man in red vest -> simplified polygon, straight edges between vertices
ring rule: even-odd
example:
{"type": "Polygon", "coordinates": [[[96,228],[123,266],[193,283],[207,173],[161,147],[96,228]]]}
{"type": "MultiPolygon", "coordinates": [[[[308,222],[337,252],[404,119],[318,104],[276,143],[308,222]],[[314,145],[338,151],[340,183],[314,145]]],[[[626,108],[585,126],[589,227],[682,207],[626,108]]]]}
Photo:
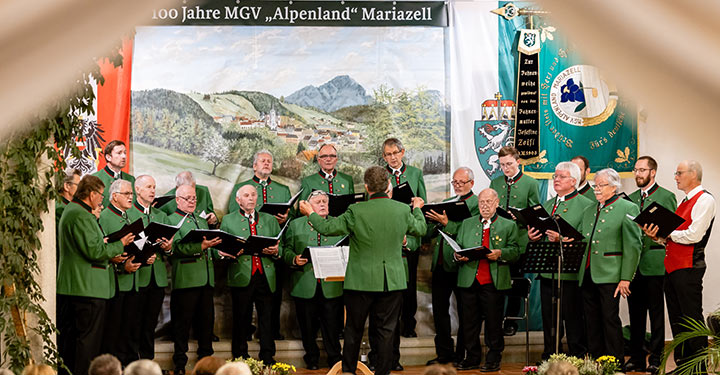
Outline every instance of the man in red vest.
{"type": "MultiPolygon", "coordinates": [[[[674,338],[686,329],[682,326],[686,317],[703,322],[702,299],[702,282],[706,267],[704,250],[709,239],[716,211],[716,204],[713,196],[702,187],[702,166],[696,161],[683,161],[678,166],[675,173],[675,179],[678,189],[687,194],[675,212],[686,221],[670,234],[668,238],[657,238],[657,227],[653,225],[642,229],[653,239],[666,245],[665,270],[665,293],[669,319],[674,338]]],[[[709,345],[706,337],[699,337],[687,341],[676,349],[674,355],[676,364],[680,366],[696,353],[709,345]]]]}

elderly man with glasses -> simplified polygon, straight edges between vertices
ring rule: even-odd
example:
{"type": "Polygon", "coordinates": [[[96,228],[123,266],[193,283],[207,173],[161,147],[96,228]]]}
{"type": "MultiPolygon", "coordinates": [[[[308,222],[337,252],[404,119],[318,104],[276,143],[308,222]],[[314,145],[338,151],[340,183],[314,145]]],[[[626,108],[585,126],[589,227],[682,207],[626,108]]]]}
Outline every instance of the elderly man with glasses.
{"type": "Polygon", "coordinates": [[[620,297],[627,298],[631,293],[630,284],[635,274],[640,256],[641,240],[641,230],[633,220],[640,212],[638,206],[631,202],[618,196],[618,190],[621,185],[619,173],[612,169],[608,168],[597,172],[594,179],[594,190],[598,205],[588,207],[584,212],[580,227],[587,245],[579,273],[579,282],[583,299],[589,353],[595,358],[605,355],[612,355],[624,366],[624,347],[621,322],[619,315],[619,305],[620,297]]]}
{"type": "Polygon", "coordinates": [[[302,179],[301,184],[303,190],[300,199],[305,201],[313,190],[321,190],[333,194],[351,194],[355,192],[353,180],[351,176],[338,171],[336,167],[339,159],[337,150],[335,146],[331,144],[323,144],[318,150],[316,157],[318,165],[321,169],[316,173],[312,174],[302,179]]]}
{"type": "MultiPolygon", "coordinates": [[[[543,205],[546,211],[552,215],[557,215],[561,217],[576,229],[580,229],[580,224],[585,210],[590,206],[594,206],[594,202],[581,194],[577,189],[581,174],[580,168],[572,162],[561,162],[556,166],[552,181],[556,196],[547,200],[543,205]]],[[[562,273],[561,278],[562,297],[560,309],[561,315],[559,334],[561,341],[565,332],[567,336],[568,354],[582,358],[587,352],[587,341],[584,324],[582,298],[578,284],[578,274],[562,273]]],[[[553,292],[557,284],[553,283],[553,279],[557,280],[557,276],[550,273],[539,274],[541,289],[541,309],[543,324],[543,331],[544,347],[541,359],[548,359],[555,351],[556,318],[553,312],[553,292]]],[[[538,241],[544,239],[551,241],[558,241],[559,235],[556,231],[547,230],[544,234],[534,228],[530,228],[527,235],[531,241],[538,241]]]]}

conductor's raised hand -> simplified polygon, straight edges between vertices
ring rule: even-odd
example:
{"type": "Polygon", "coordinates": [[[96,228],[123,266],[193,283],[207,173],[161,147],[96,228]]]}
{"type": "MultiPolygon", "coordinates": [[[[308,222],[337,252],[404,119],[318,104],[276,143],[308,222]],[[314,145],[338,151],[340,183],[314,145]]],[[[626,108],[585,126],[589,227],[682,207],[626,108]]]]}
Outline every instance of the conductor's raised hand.
{"type": "Polygon", "coordinates": [[[308,216],[314,212],[314,211],[312,207],[307,201],[303,200],[302,199],[299,203],[299,209],[302,215],[307,216],[308,216]]]}
{"type": "Polygon", "coordinates": [[[207,241],[206,237],[203,237],[203,240],[201,244],[201,249],[204,250],[215,246],[221,243],[222,242],[221,238],[217,237],[207,241]]]}
{"type": "Polygon", "coordinates": [[[425,215],[426,217],[439,223],[443,226],[446,226],[449,221],[446,211],[442,210],[442,214],[439,214],[433,210],[429,210],[425,215]]]}
{"type": "Polygon", "coordinates": [[[413,210],[415,208],[422,208],[424,205],[424,200],[420,197],[413,197],[411,200],[413,210]]]}

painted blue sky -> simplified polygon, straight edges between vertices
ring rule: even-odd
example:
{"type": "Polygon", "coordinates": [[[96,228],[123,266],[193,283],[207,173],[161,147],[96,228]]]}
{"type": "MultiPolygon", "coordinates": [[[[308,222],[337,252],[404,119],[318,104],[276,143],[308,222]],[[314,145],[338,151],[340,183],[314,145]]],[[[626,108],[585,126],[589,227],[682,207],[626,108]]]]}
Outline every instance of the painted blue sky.
{"type": "Polygon", "coordinates": [[[229,90],[255,90],[269,93],[277,97],[286,96],[307,85],[319,86],[336,76],[347,74],[359,83],[372,95],[372,90],[383,83],[397,89],[413,89],[419,86],[445,92],[445,61],[442,28],[410,27],[298,27],[166,26],[162,27],[139,27],[136,34],[132,77],[132,90],[163,88],[183,92],[219,92],[229,90]]]}

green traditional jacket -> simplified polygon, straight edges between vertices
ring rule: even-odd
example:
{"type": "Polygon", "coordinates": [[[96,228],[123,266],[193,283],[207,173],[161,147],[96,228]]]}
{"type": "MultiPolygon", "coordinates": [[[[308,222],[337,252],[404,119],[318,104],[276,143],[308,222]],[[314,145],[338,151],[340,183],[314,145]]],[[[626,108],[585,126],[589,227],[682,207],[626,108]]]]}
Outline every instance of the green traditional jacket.
{"type": "MultiPolygon", "coordinates": [[[[458,263],[454,260],[453,251],[449,244],[440,236],[437,230],[442,230],[451,235],[456,235],[462,222],[448,221],[447,225],[443,227],[438,223],[435,224],[432,235],[437,239],[433,252],[433,258],[431,266],[431,271],[434,271],[437,265],[441,249],[442,249],[443,260],[442,262],[443,270],[447,272],[458,272],[458,263]]],[[[472,191],[467,194],[459,198],[465,201],[472,216],[479,215],[478,202],[478,197],[472,191]]],[[[456,198],[456,196],[443,200],[448,201],[456,198]]]]}
{"type": "MultiPolygon", "coordinates": [[[[580,225],[585,210],[591,206],[595,206],[595,204],[576,190],[571,193],[566,195],[563,200],[558,205],[554,213],[557,214],[570,224],[571,226],[579,231],[581,230],[580,225]]],[[[552,213],[552,212],[557,196],[546,201],[543,206],[548,213],[552,213]]],[[[563,273],[561,276],[561,280],[578,280],[578,273],[563,273]]],[[[543,278],[551,279],[553,275],[550,273],[543,273],[539,275],[543,278]]]]}
{"type": "MultiPolygon", "coordinates": [[[[193,214],[189,214],[174,237],[172,248],[173,252],[170,258],[172,268],[171,283],[173,289],[180,289],[198,287],[208,285],[214,288],[214,271],[213,258],[218,257],[217,249],[212,248],[202,251],[201,243],[197,242],[193,243],[181,243],[182,239],[193,229],[208,229],[207,221],[193,214]]],[[[171,225],[177,225],[187,214],[178,209],[172,214],[168,216],[168,223],[171,225]]]]}
{"type": "Polygon", "coordinates": [[[233,188],[229,198],[227,212],[231,213],[239,210],[239,206],[235,198],[237,192],[242,186],[250,184],[256,188],[258,196],[256,209],[259,210],[264,203],[284,203],[289,201],[292,196],[290,190],[287,186],[275,181],[268,177],[266,187],[263,186],[257,176],[253,176],[252,178],[243,182],[236,184],[233,188]]]}
{"type": "Polygon", "coordinates": [[[110,272],[114,272],[108,263],[109,259],[123,253],[123,244],[119,241],[107,244],[104,241],[104,236],[95,216],[91,212],[91,208],[81,201],[73,201],[66,207],[60,220],[58,234],[58,243],[60,250],[56,290],[57,294],[64,295],[108,299],[114,295],[114,283],[110,283],[110,272]]]}
{"type": "MultiPolygon", "coordinates": [[[[665,247],[656,243],[644,234],[642,236],[642,242],[641,254],[638,269],[641,275],[648,276],[663,276],[665,272],[664,260],[665,256],[665,247]]],[[[654,202],[656,202],[674,213],[677,207],[676,198],[674,194],[655,183],[648,191],[648,197],[641,203],[641,190],[639,189],[629,195],[629,198],[639,206],[641,211],[654,202]]]]}
{"type": "MultiPolygon", "coordinates": [[[[196,204],[195,215],[200,215],[203,211],[207,214],[215,212],[211,196],[208,187],[196,184],[196,192],[197,202],[196,204]]],[[[159,208],[167,215],[170,216],[177,210],[177,201],[174,199],[159,208]]],[[[174,188],[163,195],[167,196],[168,195],[175,196],[176,192],[176,188],[174,188]]]]}
{"type": "MultiPolygon", "coordinates": [[[[228,286],[233,287],[244,287],[248,286],[251,278],[252,264],[252,255],[241,255],[234,261],[230,265],[228,269],[228,286]]],[[[249,220],[238,209],[226,215],[223,219],[220,229],[240,237],[245,238],[250,237],[251,233],[249,220]]],[[[257,219],[256,229],[257,235],[271,237],[277,236],[281,229],[275,217],[266,213],[255,211],[254,215],[257,219]]],[[[282,256],[282,247],[279,247],[278,255],[274,257],[260,256],[263,269],[263,273],[266,277],[271,292],[276,291],[276,271],[274,261],[272,260],[282,256]]]]}
{"type": "MultiPolygon", "coordinates": [[[[162,249],[158,246],[155,263],[149,266],[142,266],[137,272],[137,282],[139,287],[146,287],[150,284],[151,276],[154,275],[156,283],[158,287],[164,287],[168,286],[167,270],[164,261],[163,253],[162,249]]],[[[146,228],[151,222],[155,222],[169,225],[167,215],[163,212],[155,207],[151,207],[146,215],[145,208],[135,200],[131,208],[126,212],[131,223],[141,217],[146,228]]]]}
{"type": "Polygon", "coordinates": [[[631,281],[636,271],[640,255],[641,243],[641,231],[639,227],[629,216],[635,217],[640,213],[637,205],[615,195],[607,201],[605,206],[598,210],[598,203],[585,209],[581,223],[581,232],[585,237],[587,245],[579,273],[579,283],[582,285],[589,253],[590,253],[590,269],[593,282],[598,284],[607,283],[617,283],[622,280],[631,281]]]}
{"type": "Polygon", "coordinates": [[[330,192],[330,183],[332,183],[332,194],[351,194],[355,193],[353,180],[351,176],[337,171],[337,168],[334,172],[334,177],[330,182],[324,178],[324,172],[320,171],[317,173],[312,174],[302,179],[301,184],[301,188],[304,189],[300,197],[301,200],[306,200],[313,190],[321,190],[326,192],[330,192]]]}
{"type": "Polygon", "coordinates": [[[345,213],[338,217],[324,219],[315,213],[309,215],[309,221],[318,232],[327,235],[341,235],[346,233],[350,234],[350,252],[343,289],[351,290],[377,292],[402,290],[407,288],[406,276],[402,258],[402,244],[405,234],[420,236],[424,235],[427,228],[422,212],[419,208],[411,210],[407,205],[390,199],[383,193],[376,193],[367,201],[351,205],[345,213]]]}
{"type": "MultiPolygon", "coordinates": [[[[112,204],[108,207],[103,209],[101,213],[98,221],[106,237],[107,236],[121,229],[124,225],[132,223],[127,213],[124,213],[112,204]]],[[[138,285],[137,278],[138,272],[128,273],[125,271],[122,264],[110,268],[114,270],[111,274],[111,284],[115,284],[115,279],[116,277],[119,290],[123,292],[131,291],[138,291],[138,285]]]]}
{"type": "Polygon", "coordinates": [[[59,227],[59,222],[63,212],[66,207],[70,202],[65,198],[65,197],[61,196],[55,202],[55,208],[56,230],[56,234],[57,236],[58,225],[59,227]]]}
{"type": "MultiPolygon", "coordinates": [[[[511,288],[511,277],[508,263],[516,262],[521,254],[518,245],[518,229],[513,221],[500,217],[496,213],[491,221],[489,236],[490,249],[500,249],[502,253],[498,261],[488,261],[493,283],[497,290],[504,290],[511,288]]],[[[470,248],[482,245],[483,225],[481,221],[482,217],[477,215],[463,221],[459,229],[456,242],[463,248],[470,248]]],[[[458,287],[467,288],[471,286],[476,277],[479,261],[475,260],[461,263],[458,273],[458,287]]]]}
{"type": "MultiPolygon", "coordinates": [[[[400,169],[401,173],[400,176],[394,176],[392,170],[389,166],[385,166],[390,176],[390,180],[393,187],[403,183],[407,182],[411,188],[414,195],[423,199],[423,201],[427,201],[427,194],[422,171],[418,168],[411,166],[409,166],[403,163],[400,169]]],[[[406,246],[409,250],[414,251],[420,247],[421,243],[421,238],[416,236],[408,236],[406,246]]]]}
{"type": "Polygon", "coordinates": [[[597,199],[594,193],[594,189],[591,187],[590,183],[586,181],[586,183],[582,188],[578,190],[580,194],[591,200],[593,202],[597,202],[597,199]]]}
{"type": "MultiPolygon", "coordinates": [[[[115,178],[115,174],[107,165],[102,169],[92,175],[100,178],[103,183],[105,187],[103,193],[103,200],[102,204],[104,208],[109,207],[110,203],[110,186],[117,178],[115,178]]],[[[134,188],[135,178],[131,175],[121,170],[119,177],[118,178],[125,180],[131,182],[133,193],[133,197],[135,197],[135,192],[134,188]]]]}
{"type": "MultiPolygon", "coordinates": [[[[526,208],[540,203],[538,182],[533,178],[524,174],[521,170],[512,180],[512,183],[508,189],[508,181],[504,175],[497,177],[491,181],[490,187],[498,193],[500,207],[507,210],[508,206],[514,207],[520,209],[526,208]]],[[[527,229],[517,224],[519,230],[518,241],[520,248],[520,253],[523,254],[529,240],[527,236],[527,229]]]]}
{"type": "Polygon", "coordinates": [[[338,242],[344,235],[328,236],[322,235],[315,230],[309,222],[307,217],[300,217],[291,222],[283,237],[283,258],[286,263],[291,266],[295,266],[291,273],[291,279],[292,285],[291,296],[306,299],[310,299],[315,295],[317,286],[320,285],[325,298],[334,298],[343,295],[343,282],[335,281],[331,282],[315,279],[312,263],[308,263],[300,267],[294,265],[294,260],[295,256],[302,254],[306,247],[321,246],[331,246],[338,242]]]}

